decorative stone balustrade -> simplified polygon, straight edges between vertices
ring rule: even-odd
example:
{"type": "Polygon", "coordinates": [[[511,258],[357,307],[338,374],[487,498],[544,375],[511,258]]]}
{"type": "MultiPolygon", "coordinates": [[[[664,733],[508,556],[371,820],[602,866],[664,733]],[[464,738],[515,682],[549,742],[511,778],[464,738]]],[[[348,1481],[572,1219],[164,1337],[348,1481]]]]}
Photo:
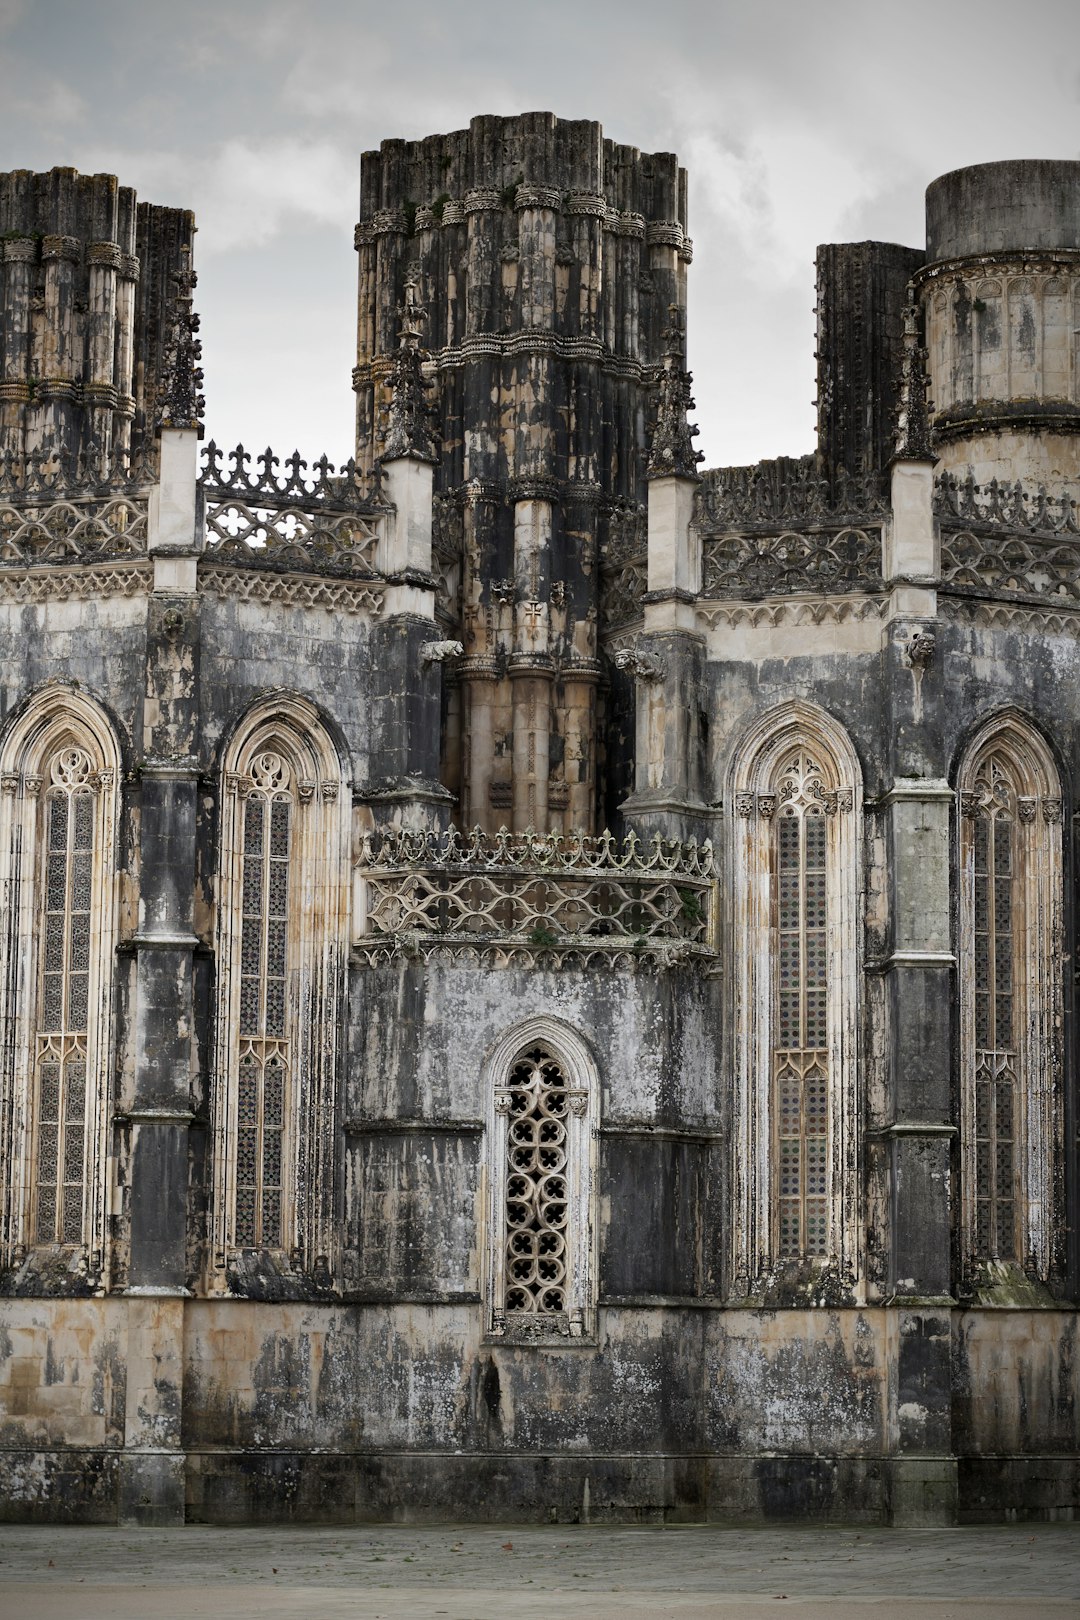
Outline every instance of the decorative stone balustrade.
{"type": "Polygon", "coordinates": [[[665,965],[715,954],[716,888],[711,843],[681,843],[656,837],[646,844],[631,833],[621,842],[606,831],[597,838],[501,831],[490,838],[477,829],[465,837],[452,829],[446,833],[396,830],[366,835],[357,868],[361,892],[358,952],[368,963],[386,960],[398,953],[466,952],[524,965],[549,958],[553,965],[586,965],[597,961],[665,965]]]}
{"type": "Polygon", "coordinates": [[[1018,482],[1009,486],[993,481],[984,486],[946,474],[935,482],[935,509],[941,529],[941,578],[943,586],[956,594],[1070,604],[1080,598],[1080,501],[1070,495],[1049,496],[1044,489],[1029,490],[1018,482]]]}
{"type": "Polygon", "coordinates": [[[0,453],[0,566],[22,568],[44,564],[66,564],[136,557],[146,555],[149,493],[157,477],[156,468],[148,462],[134,462],[129,456],[90,450],[74,457],[42,452],[0,453]]]}
{"type": "Polygon", "coordinates": [[[351,459],[338,470],[324,456],[309,466],[296,452],[282,463],[269,448],[254,459],[240,444],[225,456],[212,440],[206,447],[200,481],[205,501],[206,554],[214,559],[277,569],[345,576],[375,576],[374,557],[382,508],[367,490],[351,459]]]}

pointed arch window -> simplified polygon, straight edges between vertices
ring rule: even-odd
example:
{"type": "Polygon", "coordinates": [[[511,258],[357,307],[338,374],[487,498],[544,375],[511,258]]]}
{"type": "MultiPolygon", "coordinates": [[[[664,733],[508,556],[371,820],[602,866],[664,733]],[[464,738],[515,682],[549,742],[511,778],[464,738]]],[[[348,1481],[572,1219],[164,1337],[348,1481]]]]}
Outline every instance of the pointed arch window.
{"type": "Polygon", "coordinates": [[[1061,1148],[1061,974],[1060,917],[1062,874],[1060,781],[1046,744],[1020,716],[1003,716],[989,722],[968,748],[960,772],[960,951],[962,1239],[964,1270],[969,1279],[985,1267],[1018,1265],[1045,1281],[1057,1265],[1053,1203],[1061,1148]]]}
{"type": "Polygon", "coordinates": [[[58,1245],[83,1252],[83,1274],[100,1281],[105,1269],[107,1143],[112,1091],[112,968],[116,937],[116,787],[120,757],[108,720],[86,695],[59,686],[33,698],[5,739],[0,760],[0,882],[4,899],[0,977],[3,1071],[0,1081],[0,1158],[6,1167],[0,1223],[0,1242],[6,1262],[16,1261],[30,1249],[58,1245]]]}
{"type": "Polygon", "coordinates": [[[225,758],[217,921],[218,989],[213,1096],[215,1154],[212,1287],[226,1287],[229,1265],[240,1250],[272,1251],[304,1271],[333,1264],[333,1180],[338,1056],[342,1033],[347,964],[350,808],[336,751],[311,704],[286,697],[261,706],[242,728],[225,758]]]}
{"type": "Polygon", "coordinates": [[[736,1128],[733,1173],[739,1213],[733,1222],[732,1269],[735,1293],[753,1294],[786,1266],[830,1268],[853,1286],[858,1273],[857,1210],[858,813],[861,784],[857,761],[846,734],[828,715],[800,702],[761,718],[737,752],[733,774],[732,894],[734,907],[736,1128]]]}
{"type": "Polygon", "coordinates": [[[593,1327],[593,1227],[591,1201],[593,1174],[593,1112],[597,1092],[591,1061],[581,1040],[571,1031],[553,1028],[538,1020],[506,1038],[489,1067],[492,1079],[488,1288],[489,1335],[496,1338],[553,1342],[590,1335],[593,1327]]]}

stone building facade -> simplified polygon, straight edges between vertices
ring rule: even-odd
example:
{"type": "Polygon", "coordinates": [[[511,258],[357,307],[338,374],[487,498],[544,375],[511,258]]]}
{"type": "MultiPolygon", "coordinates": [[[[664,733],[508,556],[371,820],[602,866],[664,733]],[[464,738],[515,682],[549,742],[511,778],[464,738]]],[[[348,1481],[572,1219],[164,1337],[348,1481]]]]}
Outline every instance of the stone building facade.
{"type": "Polygon", "coordinates": [[[929,187],[926,247],[836,244],[818,252],[819,445],[814,455],[702,472],[688,421],[686,180],[674,157],[614,145],[595,124],[533,114],[383,148],[363,159],[354,460],[344,467],[203,447],[189,214],[143,205],[108,176],[1,176],[0,477],[0,1488],[7,1517],[154,1524],[445,1516],[529,1520],[796,1517],[902,1523],[1073,1515],[1079,1507],[1073,832],[1080,752],[1080,163],[1018,162],[960,170],[929,187]]]}

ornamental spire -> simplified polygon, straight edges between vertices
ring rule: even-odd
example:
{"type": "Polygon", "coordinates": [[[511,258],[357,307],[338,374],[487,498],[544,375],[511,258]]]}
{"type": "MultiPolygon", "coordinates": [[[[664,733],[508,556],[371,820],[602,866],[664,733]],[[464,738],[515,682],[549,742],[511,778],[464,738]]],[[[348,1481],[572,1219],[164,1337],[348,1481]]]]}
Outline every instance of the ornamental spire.
{"type": "Polygon", "coordinates": [[[437,459],[429,427],[422,371],[421,337],[426,311],[418,296],[419,283],[415,271],[411,269],[405,282],[404,301],[397,311],[400,323],[398,346],[393,358],[389,380],[391,393],[387,413],[387,433],[381,460],[412,456],[428,460],[437,459]]]}
{"type": "Polygon", "coordinates": [[[687,412],[696,408],[691,393],[692,376],[685,368],[685,316],[680,307],[674,304],[669,307],[669,324],[664,333],[665,353],[657,383],[657,408],[648,467],[648,478],[671,476],[697,479],[697,464],[704,459],[703,453],[694,448],[693,441],[700,429],[687,421],[687,412]]]}
{"type": "Polygon", "coordinates": [[[904,314],[901,365],[894,458],[910,460],[937,460],[931,445],[927,396],[928,380],[925,367],[927,351],[920,341],[919,312],[913,283],[909,282],[907,289],[908,299],[904,314]]]}
{"type": "Polygon", "coordinates": [[[173,302],[173,311],[164,351],[158,414],[158,429],[195,429],[202,437],[205,399],[200,391],[203,381],[203,372],[199,364],[202,352],[201,340],[197,336],[201,319],[193,310],[193,293],[198,279],[190,266],[185,248],[184,267],[172,276],[176,291],[173,302]]]}

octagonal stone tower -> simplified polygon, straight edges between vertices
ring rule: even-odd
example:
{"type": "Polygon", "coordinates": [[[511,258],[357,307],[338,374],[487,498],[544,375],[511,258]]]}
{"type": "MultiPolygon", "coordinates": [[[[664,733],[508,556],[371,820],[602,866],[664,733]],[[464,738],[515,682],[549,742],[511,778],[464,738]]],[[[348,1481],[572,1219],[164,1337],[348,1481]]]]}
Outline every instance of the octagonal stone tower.
{"type": "Polygon", "coordinates": [[[978,483],[1021,480],[1057,493],[1080,478],[1080,161],[1022,160],[987,164],[953,171],[932,182],[926,193],[927,261],[915,278],[924,302],[935,441],[945,471],[973,475],[978,483]]]}
{"type": "Polygon", "coordinates": [[[682,312],[691,245],[686,236],[686,178],[672,154],[646,154],[603,138],[600,124],[533,113],[514,117],[478,116],[467,129],[414,142],[389,141],[363,158],[359,255],[357,461],[372,468],[385,450],[389,376],[403,301],[420,324],[438,454],[436,548],[460,581],[461,617],[445,627],[465,645],[448,726],[444,779],[458,795],[465,825],[593,829],[597,814],[598,692],[603,671],[598,646],[600,557],[612,528],[640,523],[643,548],[648,431],[672,307],[682,312]]]}
{"type": "Polygon", "coordinates": [[[34,452],[75,455],[92,443],[103,452],[137,453],[152,434],[177,273],[189,270],[195,219],[190,212],[138,203],[135,192],[107,174],[84,176],[69,167],[38,174],[20,170],[0,175],[0,256],[2,260],[2,324],[0,328],[0,446],[12,455],[34,452]]]}

